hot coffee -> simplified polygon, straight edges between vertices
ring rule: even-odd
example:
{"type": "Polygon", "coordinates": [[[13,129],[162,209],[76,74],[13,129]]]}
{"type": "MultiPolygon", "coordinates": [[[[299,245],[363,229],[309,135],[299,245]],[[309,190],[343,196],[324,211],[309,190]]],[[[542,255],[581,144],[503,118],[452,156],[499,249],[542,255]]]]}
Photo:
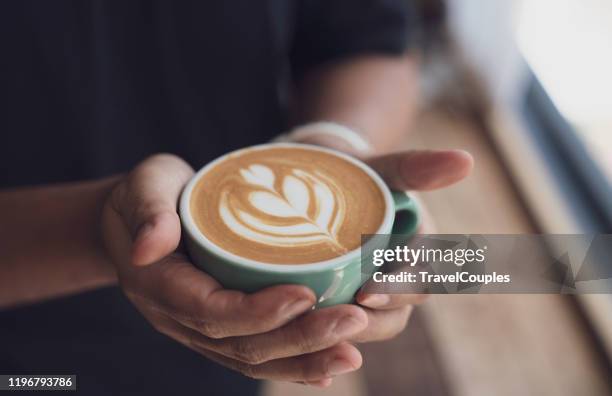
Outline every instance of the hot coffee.
{"type": "Polygon", "coordinates": [[[376,182],[359,166],[337,155],[305,146],[270,146],[262,148],[243,150],[225,157],[215,163],[195,184],[190,198],[190,212],[197,227],[206,238],[222,249],[239,256],[265,263],[278,264],[308,264],[336,258],[360,247],[362,234],[374,234],[379,229],[385,216],[386,205],[384,196],[376,182]]]}

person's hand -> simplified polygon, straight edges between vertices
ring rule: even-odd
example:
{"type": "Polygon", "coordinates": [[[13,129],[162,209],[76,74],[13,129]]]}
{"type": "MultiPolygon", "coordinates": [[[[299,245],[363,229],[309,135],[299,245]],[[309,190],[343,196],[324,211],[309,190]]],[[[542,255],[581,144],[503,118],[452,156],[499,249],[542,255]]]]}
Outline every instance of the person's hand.
{"type": "Polygon", "coordinates": [[[218,363],[254,378],[295,381],[321,386],[330,385],[331,377],[358,369],[361,364],[361,356],[356,348],[346,341],[357,338],[369,328],[369,338],[383,337],[389,332],[382,326],[368,326],[368,313],[356,305],[342,305],[314,311],[310,310],[315,302],[315,296],[311,290],[303,286],[287,285],[273,287],[251,294],[224,289],[212,278],[192,265],[179,248],[181,229],[176,207],[181,190],[193,174],[193,170],[180,158],[170,155],[156,155],[144,161],[118,183],[107,200],[102,215],[102,234],[108,254],[115,265],[121,287],[130,300],[157,330],[218,363]]]}
{"type": "MultiPolygon", "coordinates": [[[[473,164],[473,160],[470,154],[461,150],[424,150],[400,152],[381,156],[365,157],[356,155],[379,173],[391,189],[403,191],[425,191],[443,188],[451,185],[465,178],[471,171],[473,164]]],[[[366,329],[350,340],[354,342],[365,342],[389,339],[400,333],[406,325],[414,305],[422,303],[426,298],[428,294],[369,294],[365,291],[372,285],[365,284],[356,296],[356,302],[361,305],[368,318],[368,325],[366,329]]],[[[317,137],[311,138],[303,142],[341,150],[351,154],[350,147],[342,142],[324,135],[321,139],[317,137]]],[[[432,219],[423,206],[420,206],[421,223],[418,233],[432,233],[434,228],[432,219]]]]}
{"type": "MultiPolygon", "coordinates": [[[[408,151],[364,159],[368,164],[380,174],[391,189],[403,191],[425,191],[443,188],[451,185],[465,178],[471,171],[473,164],[473,159],[469,153],[459,150],[442,150],[436,151],[408,151]]],[[[428,294],[369,294],[365,292],[372,285],[365,284],[356,297],[356,301],[367,309],[370,319],[369,323],[380,323],[386,320],[397,323],[395,327],[397,332],[401,331],[409,318],[413,305],[422,303],[426,298],[428,294]]],[[[421,222],[418,233],[434,233],[434,223],[426,209],[420,204],[421,222]]]]}

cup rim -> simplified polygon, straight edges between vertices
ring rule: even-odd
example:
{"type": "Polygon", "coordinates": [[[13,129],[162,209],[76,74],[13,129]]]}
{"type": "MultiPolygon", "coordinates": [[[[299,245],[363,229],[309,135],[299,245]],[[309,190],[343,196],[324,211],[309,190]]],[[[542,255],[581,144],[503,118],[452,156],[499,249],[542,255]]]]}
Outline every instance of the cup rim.
{"type": "Polygon", "coordinates": [[[241,267],[269,272],[295,273],[300,272],[312,272],[335,268],[360,256],[362,245],[340,256],[331,259],[305,264],[279,264],[262,262],[237,255],[218,246],[208,239],[195,223],[191,214],[190,206],[191,196],[195,186],[202,176],[218,164],[233,156],[237,156],[249,151],[257,151],[272,148],[298,148],[322,152],[339,157],[359,167],[376,183],[383,195],[386,207],[383,219],[379,227],[374,234],[385,234],[391,231],[395,211],[393,198],[390,190],[376,171],[361,161],[344,153],[331,149],[310,144],[296,143],[266,143],[235,150],[225,154],[210,162],[196,172],[184,188],[179,201],[179,212],[183,228],[196,243],[203,246],[207,250],[215,255],[241,267]]]}

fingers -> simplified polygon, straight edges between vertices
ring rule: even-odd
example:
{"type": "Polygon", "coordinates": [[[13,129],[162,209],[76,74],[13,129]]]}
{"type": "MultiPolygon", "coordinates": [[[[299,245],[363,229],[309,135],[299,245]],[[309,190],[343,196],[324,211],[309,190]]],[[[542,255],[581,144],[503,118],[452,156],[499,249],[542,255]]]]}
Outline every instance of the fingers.
{"type": "Polygon", "coordinates": [[[423,303],[428,298],[428,294],[371,294],[367,293],[362,290],[357,294],[356,299],[357,303],[368,308],[380,310],[391,310],[403,307],[407,305],[417,305],[423,303]]]}
{"type": "Polygon", "coordinates": [[[314,381],[304,382],[304,384],[322,388],[326,388],[330,386],[332,384],[333,380],[332,378],[326,378],[326,379],[314,381]]]}
{"type": "Polygon", "coordinates": [[[359,369],[362,363],[362,356],[355,347],[345,342],[340,343],[329,348],[312,353],[255,363],[246,360],[224,355],[213,350],[203,344],[202,340],[203,336],[194,330],[180,324],[168,317],[157,314],[152,317],[149,313],[148,318],[155,326],[157,330],[218,363],[252,378],[302,382],[323,387],[329,385],[329,378],[359,369]]]}
{"type": "MultiPolygon", "coordinates": [[[[380,283],[376,283],[371,279],[364,284],[355,296],[355,301],[360,305],[371,309],[382,310],[391,310],[400,308],[407,305],[418,305],[426,301],[429,295],[423,286],[419,287],[415,286],[409,290],[404,288],[405,293],[379,293],[384,290],[380,283]]],[[[389,273],[398,275],[406,271],[414,272],[415,268],[408,265],[395,265],[389,273]]]]}
{"type": "Polygon", "coordinates": [[[461,150],[441,150],[439,151],[411,151],[391,154],[370,159],[366,162],[379,173],[392,189],[401,190],[429,190],[436,189],[451,185],[465,178],[470,172],[473,166],[473,160],[470,154],[461,150]]]}
{"type": "Polygon", "coordinates": [[[132,263],[138,265],[145,265],[156,261],[175,250],[180,240],[180,222],[176,209],[178,199],[184,186],[193,175],[193,171],[189,165],[178,157],[167,154],[160,154],[148,158],[132,171],[125,181],[116,188],[111,198],[112,206],[121,216],[130,233],[132,240],[132,263]]]}
{"type": "Polygon", "coordinates": [[[314,311],[297,319],[282,327],[267,333],[244,337],[236,337],[214,340],[199,336],[192,341],[202,347],[242,362],[253,364],[260,364],[268,361],[320,351],[347,340],[365,330],[368,325],[368,317],[363,309],[352,305],[340,305],[324,309],[314,311]]]}
{"type": "Polygon", "coordinates": [[[309,383],[330,378],[357,370],[361,367],[363,361],[360,352],[352,345],[347,343],[343,343],[325,350],[306,355],[282,359],[275,360],[258,365],[251,366],[247,372],[252,378],[292,381],[298,381],[302,380],[309,383]]]}
{"type": "Polygon", "coordinates": [[[411,198],[416,202],[419,209],[420,215],[420,223],[418,227],[417,234],[431,234],[436,233],[436,224],[427,207],[422,201],[417,193],[412,193],[411,198]]]}
{"type": "Polygon", "coordinates": [[[138,299],[141,305],[146,303],[149,309],[158,310],[206,336],[214,339],[267,332],[283,325],[292,319],[311,309],[317,299],[314,293],[304,286],[290,285],[274,286],[252,294],[225,289],[211,277],[196,268],[183,255],[173,254],[155,264],[140,268],[132,267],[130,275],[130,288],[125,288],[127,293],[139,293],[129,295],[133,300],[138,299]]]}
{"type": "Polygon", "coordinates": [[[253,378],[284,381],[303,382],[317,386],[328,386],[331,378],[354,371],[360,368],[362,364],[362,357],[359,351],[352,344],[342,343],[325,350],[305,355],[269,361],[261,364],[251,364],[238,361],[196,346],[192,348],[215,362],[253,378]]]}
{"type": "Polygon", "coordinates": [[[412,305],[407,305],[399,308],[386,310],[377,310],[367,309],[365,310],[368,316],[368,321],[373,324],[367,327],[364,331],[351,338],[351,342],[367,342],[388,340],[398,335],[405,327],[413,309],[412,305]]]}
{"type": "MultiPolygon", "coordinates": [[[[277,326],[283,322],[273,318],[270,323],[260,324],[268,319],[262,316],[255,321],[251,331],[262,331],[262,333],[246,336],[228,336],[221,338],[214,338],[209,335],[217,337],[222,334],[216,329],[228,327],[232,329],[222,331],[224,335],[238,332],[231,324],[216,324],[213,333],[208,325],[194,327],[192,322],[187,324],[176,320],[175,314],[158,310],[144,309],[144,314],[157,330],[190,346],[210,350],[220,355],[245,363],[255,365],[278,359],[307,354],[323,350],[345,341],[364,331],[368,326],[368,318],[364,309],[351,305],[339,305],[334,307],[313,311],[300,317],[281,327],[277,326]],[[265,328],[276,328],[264,333],[265,328]]],[[[253,320],[246,316],[245,323],[253,320]]]]}
{"type": "Polygon", "coordinates": [[[195,317],[187,318],[187,324],[209,337],[214,339],[263,333],[279,327],[305,312],[310,310],[315,303],[316,297],[312,291],[304,286],[290,285],[282,285],[268,288],[252,294],[245,294],[240,292],[224,289],[219,289],[211,293],[201,304],[195,317]]]}

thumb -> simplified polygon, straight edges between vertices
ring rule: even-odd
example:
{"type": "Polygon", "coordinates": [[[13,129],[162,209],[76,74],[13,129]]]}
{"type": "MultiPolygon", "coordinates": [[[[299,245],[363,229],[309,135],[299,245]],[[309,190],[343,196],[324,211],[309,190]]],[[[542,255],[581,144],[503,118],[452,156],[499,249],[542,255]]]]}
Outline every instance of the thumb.
{"type": "Polygon", "coordinates": [[[366,161],[373,169],[377,171],[390,187],[397,190],[419,190],[424,191],[442,188],[453,184],[467,177],[473,166],[473,158],[468,152],[460,150],[424,150],[420,151],[409,151],[390,154],[372,158],[366,161]]]}
{"type": "Polygon", "coordinates": [[[179,244],[181,231],[180,220],[177,211],[177,203],[181,192],[184,186],[193,174],[192,168],[184,161],[177,156],[166,154],[159,154],[148,158],[137,166],[118,187],[113,194],[112,200],[114,209],[119,213],[132,238],[131,260],[134,265],[146,265],[154,262],[173,252],[179,244]]]}

